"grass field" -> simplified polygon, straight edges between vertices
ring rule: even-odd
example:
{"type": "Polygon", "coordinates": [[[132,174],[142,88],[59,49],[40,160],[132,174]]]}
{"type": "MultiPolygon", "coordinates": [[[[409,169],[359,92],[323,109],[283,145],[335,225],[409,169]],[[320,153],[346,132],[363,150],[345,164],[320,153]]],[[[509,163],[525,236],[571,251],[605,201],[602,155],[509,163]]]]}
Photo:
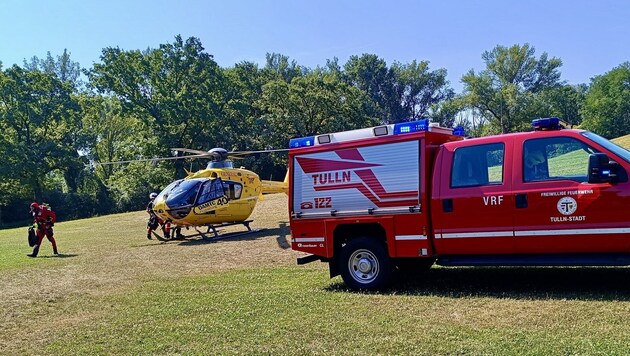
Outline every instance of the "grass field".
{"type": "Polygon", "coordinates": [[[162,243],[145,239],[145,212],[138,212],[60,223],[55,226],[62,257],[53,257],[50,244],[45,241],[38,259],[27,258],[26,228],[0,230],[0,354],[498,354],[587,354],[630,354],[630,268],[435,268],[416,278],[401,278],[392,290],[377,295],[347,292],[338,277],[330,281],[325,264],[294,265],[298,254],[290,250],[286,195],[273,195],[260,202],[254,214],[255,226],[266,229],[256,234],[211,242],[194,239],[162,243]]]}

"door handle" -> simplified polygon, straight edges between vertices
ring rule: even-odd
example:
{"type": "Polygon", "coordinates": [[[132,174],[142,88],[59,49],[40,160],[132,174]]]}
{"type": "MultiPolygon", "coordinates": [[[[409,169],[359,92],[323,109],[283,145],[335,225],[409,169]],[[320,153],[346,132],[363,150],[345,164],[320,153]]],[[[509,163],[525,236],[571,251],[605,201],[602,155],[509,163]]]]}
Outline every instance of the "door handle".
{"type": "Polygon", "coordinates": [[[527,194],[525,193],[519,193],[521,194],[516,194],[515,199],[516,208],[526,208],[528,207],[528,203],[527,194]]]}
{"type": "Polygon", "coordinates": [[[442,200],[443,212],[452,212],[453,210],[453,200],[450,198],[446,199],[444,199],[442,200]]]}

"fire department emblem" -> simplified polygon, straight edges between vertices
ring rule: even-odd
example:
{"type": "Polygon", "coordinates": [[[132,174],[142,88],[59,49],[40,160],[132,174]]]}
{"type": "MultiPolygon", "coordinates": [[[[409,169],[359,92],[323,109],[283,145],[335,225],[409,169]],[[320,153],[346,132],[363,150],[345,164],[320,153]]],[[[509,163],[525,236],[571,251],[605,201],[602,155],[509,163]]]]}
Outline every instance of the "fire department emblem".
{"type": "Polygon", "coordinates": [[[563,197],[558,201],[557,205],[557,209],[561,214],[566,215],[572,215],[577,209],[577,202],[574,198],[570,197],[563,197]]]}

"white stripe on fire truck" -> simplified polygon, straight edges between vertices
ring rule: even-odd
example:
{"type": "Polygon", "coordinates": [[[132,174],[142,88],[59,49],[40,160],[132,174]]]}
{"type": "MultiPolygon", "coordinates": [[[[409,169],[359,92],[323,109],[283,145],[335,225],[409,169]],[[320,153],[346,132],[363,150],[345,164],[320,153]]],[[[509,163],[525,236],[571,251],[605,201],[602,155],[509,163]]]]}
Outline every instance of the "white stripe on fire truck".
{"type": "Polygon", "coordinates": [[[516,232],[508,231],[478,232],[470,233],[451,233],[437,234],[437,238],[465,238],[488,237],[504,237],[521,236],[519,237],[532,236],[559,235],[595,235],[618,234],[626,234],[630,233],[630,228],[607,228],[603,229],[569,229],[547,230],[537,230],[515,231],[516,232]]]}
{"type": "Polygon", "coordinates": [[[307,238],[293,238],[293,241],[296,242],[302,243],[305,242],[323,242],[325,241],[324,237],[309,237],[307,238]]]}
{"type": "Polygon", "coordinates": [[[511,231],[494,231],[492,232],[486,232],[464,233],[446,233],[440,234],[440,238],[464,238],[487,237],[512,237],[514,233],[511,231]]]}
{"type": "Polygon", "coordinates": [[[395,240],[399,241],[404,240],[426,240],[428,236],[424,235],[396,235],[395,238],[395,240]]]}
{"type": "Polygon", "coordinates": [[[590,234],[594,235],[611,234],[623,234],[630,233],[630,228],[599,228],[595,229],[572,229],[550,230],[541,230],[519,231],[515,231],[515,236],[529,236],[552,235],[585,235],[590,234]]]}

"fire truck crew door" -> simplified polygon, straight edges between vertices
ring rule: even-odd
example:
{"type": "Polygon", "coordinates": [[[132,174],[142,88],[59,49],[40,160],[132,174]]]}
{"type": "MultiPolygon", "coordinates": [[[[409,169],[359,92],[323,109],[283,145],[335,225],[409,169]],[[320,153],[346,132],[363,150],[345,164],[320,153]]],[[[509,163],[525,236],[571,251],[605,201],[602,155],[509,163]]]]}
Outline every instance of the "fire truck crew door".
{"type": "Polygon", "coordinates": [[[483,143],[471,144],[463,146],[461,142],[456,145],[445,144],[443,148],[441,170],[438,178],[439,190],[439,199],[433,201],[433,211],[436,249],[439,254],[498,254],[514,252],[513,224],[514,201],[511,192],[511,173],[504,168],[505,159],[511,152],[511,142],[506,143],[497,138],[485,140],[483,143]]]}
{"type": "Polygon", "coordinates": [[[561,136],[515,141],[515,146],[522,147],[514,157],[512,171],[517,172],[514,176],[513,185],[516,193],[515,236],[517,253],[569,253],[592,252],[627,252],[630,247],[630,236],[628,226],[628,208],[630,201],[627,182],[615,183],[587,183],[587,172],[589,154],[598,151],[578,138],[561,136]]]}

